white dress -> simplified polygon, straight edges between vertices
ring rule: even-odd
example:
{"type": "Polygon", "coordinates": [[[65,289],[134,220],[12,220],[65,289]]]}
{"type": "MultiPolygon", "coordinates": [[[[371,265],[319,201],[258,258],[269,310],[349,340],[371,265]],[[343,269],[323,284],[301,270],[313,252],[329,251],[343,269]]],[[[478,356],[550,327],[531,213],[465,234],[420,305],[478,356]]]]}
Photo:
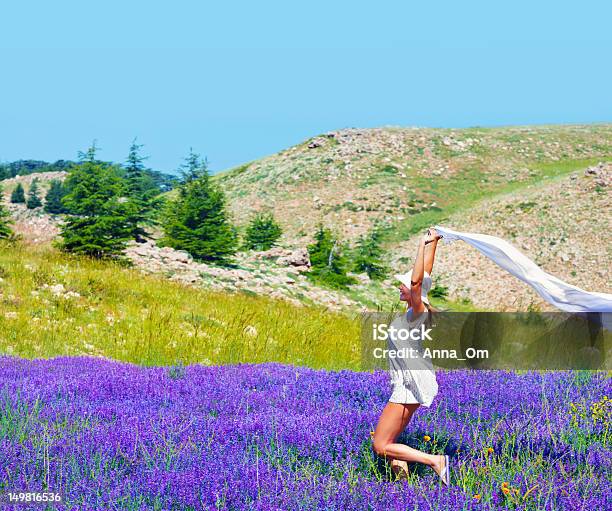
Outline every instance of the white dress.
{"type": "MultiPolygon", "coordinates": [[[[429,407],[438,392],[438,386],[433,365],[430,359],[425,359],[421,357],[417,359],[402,359],[389,357],[389,369],[393,391],[388,402],[407,404],[419,404],[429,407]]],[[[411,330],[416,329],[420,331],[428,316],[427,310],[413,318],[411,308],[407,313],[403,314],[394,320],[391,325],[397,329],[411,330]]],[[[390,350],[408,349],[412,348],[422,355],[423,347],[423,340],[406,339],[389,329],[388,346],[390,350]]]]}

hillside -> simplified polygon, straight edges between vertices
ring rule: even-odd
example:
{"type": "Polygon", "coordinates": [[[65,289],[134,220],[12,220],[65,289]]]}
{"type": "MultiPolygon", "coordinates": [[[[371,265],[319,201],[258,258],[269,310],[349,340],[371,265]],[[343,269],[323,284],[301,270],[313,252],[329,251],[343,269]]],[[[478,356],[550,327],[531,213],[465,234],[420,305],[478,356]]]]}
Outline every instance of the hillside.
{"type": "Polygon", "coordinates": [[[12,227],[26,242],[37,243],[47,243],[53,241],[59,233],[59,218],[45,213],[41,207],[30,211],[24,204],[11,204],[10,199],[11,193],[19,182],[28,193],[33,181],[37,180],[40,191],[39,195],[43,201],[53,179],[63,181],[68,173],[64,171],[53,171],[49,172],[35,173],[17,176],[0,181],[3,193],[4,203],[11,213],[13,222],[12,227]]]}
{"type": "Polygon", "coordinates": [[[342,130],[315,137],[279,153],[220,174],[218,179],[230,197],[234,215],[239,223],[245,222],[253,210],[271,208],[281,220],[290,238],[310,237],[317,223],[323,221],[349,240],[365,232],[377,221],[392,225],[400,223],[412,230],[432,219],[439,219],[482,198],[511,187],[519,187],[593,163],[612,156],[612,125],[566,126],[520,127],[487,129],[475,128],[462,130],[394,128],[342,130]]]}
{"type": "MultiPolygon", "coordinates": [[[[454,213],[444,225],[470,232],[480,232],[498,236],[510,241],[545,270],[576,286],[589,290],[611,292],[612,247],[605,234],[612,229],[610,191],[612,180],[612,164],[590,167],[586,170],[539,183],[516,192],[498,195],[482,201],[471,208],[454,213]]],[[[467,245],[461,242],[440,246],[436,267],[438,283],[448,287],[450,296],[457,300],[469,299],[477,308],[525,310],[530,307],[548,308],[531,288],[499,268],[488,259],[467,245]]],[[[394,249],[394,259],[398,265],[411,260],[416,250],[416,243],[414,239],[394,249]]]]}
{"type": "MultiPolygon", "coordinates": [[[[461,230],[494,234],[511,241],[548,271],[565,280],[586,289],[610,292],[611,246],[601,234],[610,230],[610,181],[612,173],[612,125],[554,126],[451,130],[392,128],[342,130],[315,137],[287,150],[214,176],[227,193],[229,206],[238,225],[242,227],[256,210],[272,209],[285,230],[281,246],[269,253],[239,252],[235,268],[223,269],[195,262],[186,254],[156,247],[154,243],[131,246],[127,256],[146,273],[156,273],[190,286],[271,296],[302,304],[319,304],[332,310],[389,307],[398,302],[395,281],[372,282],[364,275],[358,275],[358,283],[344,293],[315,286],[306,276],[308,265],[306,246],[311,242],[317,223],[322,222],[351,244],[378,223],[384,227],[385,248],[393,271],[408,271],[415,254],[417,234],[430,225],[439,223],[461,230]]],[[[464,244],[441,245],[434,275],[437,284],[448,288],[448,299],[437,304],[454,308],[507,309],[546,308],[537,295],[527,286],[506,274],[464,244]]],[[[14,217],[14,228],[28,242],[48,244],[57,234],[59,219],[18,205],[9,205],[14,217]]],[[[33,176],[22,176],[2,181],[6,199],[18,181],[28,189],[33,176]]],[[[36,175],[45,190],[50,179],[63,176],[50,173],[36,175]]]]}
{"type": "MultiPolygon", "coordinates": [[[[566,280],[588,289],[610,291],[609,269],[611,258],[609,244],[599,236],[609,227],[609,185],[593,173],[585,175],[585,169],[612,160],[612,125],[452,129],[428,129],[394,128],[340,130],[315,137],[279,153],[222,173],[217,178],[229,196],[231,208],[238,223],[245,223],[254,210],[272,209],[285,229],[285,243],[301,248],[309,242],[319,221],[332,228],[345,240],[352,241],[378,223],[386,226],[386,247],[396,269],[407,270],[416,250],[415,234],[429,226],[438,223],[465,230],[492,233],[511,240],[546,269],[566,280]]],[[[440,263],[436,268],[440,283],[449,287],[451,299],[468,301],[480,308],[521,308],[544,305],[530,288],[499,271],[467,247],[456,244],[440,249],[440,263]],[[491,279],[498,279],[502,285],[490,286],[491,279]]],[[[352,293],[357,300],[384,301],[389,292],[379,286],[367,286],[352,293]]],[[[610,176],[610,167],[605,165],[596,172],[610,176]]]]}

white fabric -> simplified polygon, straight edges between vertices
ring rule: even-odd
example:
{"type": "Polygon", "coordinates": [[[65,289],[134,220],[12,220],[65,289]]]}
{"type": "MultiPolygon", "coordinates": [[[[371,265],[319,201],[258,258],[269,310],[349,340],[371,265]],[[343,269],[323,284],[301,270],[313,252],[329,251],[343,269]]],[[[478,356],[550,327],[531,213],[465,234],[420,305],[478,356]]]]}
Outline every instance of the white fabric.
{"type": "Polygon", "coordinates": [[[445,242],[463,240],[478,250],[502,268],[529,285],[547,302],[561,310],[568,312],[612,312],[612,294],[586,291],[564,282],[556,277],[545,272],[531,260],[513,246],[501,238],[489,235],[459,232],[439,226],[434,226],[445,242]]]}

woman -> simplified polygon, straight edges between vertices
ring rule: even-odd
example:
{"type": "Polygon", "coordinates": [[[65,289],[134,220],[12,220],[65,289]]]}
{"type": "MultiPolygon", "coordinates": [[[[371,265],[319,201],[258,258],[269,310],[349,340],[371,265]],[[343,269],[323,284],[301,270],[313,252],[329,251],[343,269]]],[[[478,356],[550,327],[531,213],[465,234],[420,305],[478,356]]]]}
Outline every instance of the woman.
{"type": "MultiPolygon", "coordinates": [[[[390,359],[390,370],[393,387],[393,392],[380,417],[373,436],[373,449],[376,454],[391,461],[394,472],[399,475],[407,475],[407,462],[416,462],[428,465],[438,474],[442,482],[448,486],[450,482],[449,456],[429,454],[395,442],[406,426],[413,414],[421,404],[429,407],[438,389],[432,365],[422,360],[415,362],[411,361],[408,368],[405,362],[398,362],[394,359],[390,359]]],[[[420,241],[415,263],[412,271],[405,275],[395,275],[400,282],[400,300],[406,302],[408,307],[407,313],[398,319],[409,329],[419,329],[428,319],[431,312],[427,294],[431,287],[431,274],[438,240],[442,237],[431,227],[420,241]]],[[[399,344],[397,337],[392,340],[397,348],[399,344]]]]}

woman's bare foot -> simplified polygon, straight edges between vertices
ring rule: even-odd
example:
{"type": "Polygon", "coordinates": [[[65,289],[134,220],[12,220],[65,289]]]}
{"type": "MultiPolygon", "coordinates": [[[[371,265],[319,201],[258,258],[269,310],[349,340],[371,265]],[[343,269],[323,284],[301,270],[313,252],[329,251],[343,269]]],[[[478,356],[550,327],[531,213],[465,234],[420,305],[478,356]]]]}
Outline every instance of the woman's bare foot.
{"type": "Polygon", "coordinates": [[[449,473],[449,469],[448,456],[444,455],[437,455],[435,462],[431,466],[432,468],[440,478],[443,483],[448,486],[450,481],[449,473]]]}
{"type": "Polygon", "coordinates": [[[401,460],[393,459],[391,465],[393,471],[396,477],[396,480],[407,480],[409,475],[407,462],[401,460]]]}

